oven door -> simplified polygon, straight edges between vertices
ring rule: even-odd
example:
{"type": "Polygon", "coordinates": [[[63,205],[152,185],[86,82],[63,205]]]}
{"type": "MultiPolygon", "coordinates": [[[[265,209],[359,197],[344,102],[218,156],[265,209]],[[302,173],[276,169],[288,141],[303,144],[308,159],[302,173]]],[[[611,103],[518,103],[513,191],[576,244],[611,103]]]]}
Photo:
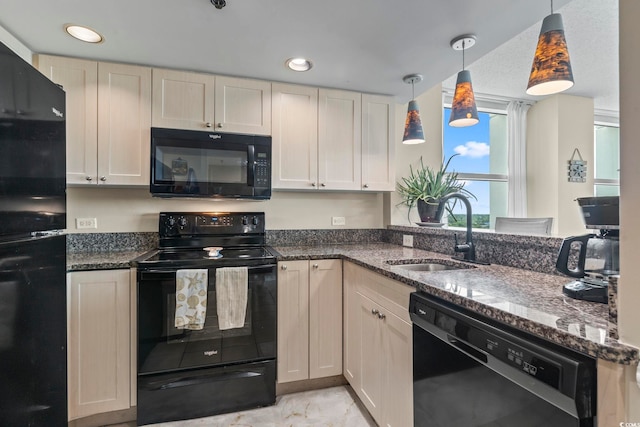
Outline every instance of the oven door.
{"type": "Polygon", "coordinates": [[[207,310],[204,328],[200,330],[175,329],[176,285],[176,269],[138,270],[138,375],[145,375],[184,370],[193,368],[212,367],[237,363],[258,362],[276,358],[276,324],[277,320],[276,295],[276,265],[248,266],[248,299],[244,327],[220,331],[218,327],[216,304],[215,267],[208,270],[208,287],[207,310]]]}

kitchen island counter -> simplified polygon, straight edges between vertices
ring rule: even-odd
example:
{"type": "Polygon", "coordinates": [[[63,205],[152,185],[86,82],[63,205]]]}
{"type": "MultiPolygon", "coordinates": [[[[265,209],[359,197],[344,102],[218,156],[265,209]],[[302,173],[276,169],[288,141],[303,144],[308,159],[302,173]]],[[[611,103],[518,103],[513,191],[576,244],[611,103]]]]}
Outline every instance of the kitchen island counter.
{"type": "Polygon", "coordinates": [[[275,246],[279,261],[338,258],[351,262],[475,312],[556,343],[600,359],[621,364],[637,364],[639,357],[638,349],[621,343],[613,337],[615,326],[609,322],[609,309],[608,305],[571,299],[562,293],[562,286],[572,279],[565,276],[546,274],[500,265],[481,265],[460,262],[445,254],[404,247],[387,243],[372,244],[297,246],[275,246]],[[401,269],[396,264],[425,262],[425,260],[433,260],[462,267],[458,269],[426,272],[401,269]]]}

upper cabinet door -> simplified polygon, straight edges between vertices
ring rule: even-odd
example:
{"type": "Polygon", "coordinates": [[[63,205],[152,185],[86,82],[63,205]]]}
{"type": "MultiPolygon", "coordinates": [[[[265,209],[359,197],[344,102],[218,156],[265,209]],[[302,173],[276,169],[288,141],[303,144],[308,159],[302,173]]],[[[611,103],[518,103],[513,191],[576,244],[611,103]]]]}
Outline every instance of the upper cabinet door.
{"type": "Polygon", "coordinates": [[[62,86],[66,94],[66,140],[67,184],[97,184],[97,62],[92,61],[43,55],[38,55],[35,59],[38,69],[53,82],[62,86]]]}
{"type": "Polygon", "coordinates": [[[147,185],[149,181],[150,155],[151,99],[151,68],[119,64],[99,63],[98,88],[98,172],[100,184],[117,185],[147,185]]]}
{"type": "Polygon", "coordinates": [[[392,97],[362,94],[362,189],[366,191],[395,191],[395,145],[394,140],[395,128],[394,124],[395,116],[395,103],[392,97]]]}
{"type": "Polygon", "coordinates": [[[271,135],[271,82],[218,76],[215,83],[216,98],[215,105],[215,127],[217,131],[253,134],[271,135]]]}
{"type": "Polygon", "coordinates": [[[317,186],[318,157],[318,88],[274,83],[272,87],[272,139],[273,143],[272,152],[272,185],[274,189],[310,189],[317,186]]]}
{"type": "Polygon", "coordinates": [[[152,126],[157,127],[175,128],[193,130],[205,130],[213,128],[214,120],[214,105],[215,77],[212,75],[153,68],[152,126]]]}
{"type": "Polygon", "coordinates": [[[320,189],[335,190],[361,190],[361,93],[337,90],[319,89],[319,132],[318,136],[319,152],[319,168],[318,175],[320,189]]]}

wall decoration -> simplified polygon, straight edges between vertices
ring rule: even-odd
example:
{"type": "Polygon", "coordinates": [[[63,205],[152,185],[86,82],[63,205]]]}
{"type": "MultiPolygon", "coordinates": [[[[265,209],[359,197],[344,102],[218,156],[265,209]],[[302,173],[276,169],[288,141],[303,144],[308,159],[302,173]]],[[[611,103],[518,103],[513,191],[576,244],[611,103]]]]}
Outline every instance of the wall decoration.
{"type": "Polygon", "coordinates": [[[571,158],[568,162],[568,182],[586,182],[587,168],[587,161],[584,161],[578,149],[576,148],[573,153],[571,158]],[[577,153],[578,159],[575,158],[577,153]]]}

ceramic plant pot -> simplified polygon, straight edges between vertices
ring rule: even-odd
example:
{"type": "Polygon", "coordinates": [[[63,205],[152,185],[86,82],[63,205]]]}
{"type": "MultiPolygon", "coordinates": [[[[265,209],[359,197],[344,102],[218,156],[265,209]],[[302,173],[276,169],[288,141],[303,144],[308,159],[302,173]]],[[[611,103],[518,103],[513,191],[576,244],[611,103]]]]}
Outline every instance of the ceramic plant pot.
{"type": "Polygon", "coordinates": [[[439,223],[441,222],[445,204],[440,202],[439,200],[432,199],[428,199],[428,201],[420,200],[417,201],[417,205],[418,213],[422,222],[439,223]]]}

